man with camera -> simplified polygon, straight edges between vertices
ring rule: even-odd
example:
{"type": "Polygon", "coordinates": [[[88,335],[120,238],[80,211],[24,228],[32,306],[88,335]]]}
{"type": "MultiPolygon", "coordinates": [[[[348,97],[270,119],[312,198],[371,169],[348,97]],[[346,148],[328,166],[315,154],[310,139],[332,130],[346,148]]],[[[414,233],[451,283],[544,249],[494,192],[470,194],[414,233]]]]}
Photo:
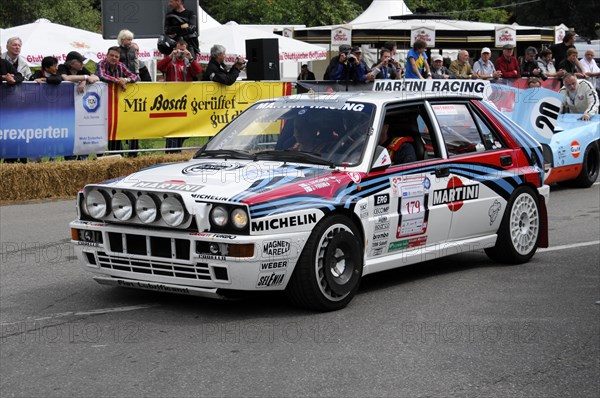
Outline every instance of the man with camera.
{"type": "Polygon", "coordinates": [[[364,83],[375,80],[375,74],[367,66],[365,62],[362,58],[362,51],[360,47],[356,46],[352,48],[351,52],[348,56],[348,64],[351,70],[352,80],[356,83],[364,83]]]}
{"type": "Polygon", "coordinates": [[[203,76],[203,80],[207,81],[211,81],[227,85],[231,85],[234,84],[238,77],[240,72],[245,66],[246,62],[243,57],[236,58],[234,65],[228,70],[224,63],[226,56],[226,49],[221,45],[216,44],[211,49],[211,57],[203,76]]]}
{"type": "Polygon", "coordinates": [[[181,37],[177,42],[175,47],[171,54],[165,57],[157,63],[157,67],[165,76],[165,80],[169,82],[178,82],[193,81],[195,76],[200,76],[202,72],[202,68],[201,67],[188,49],[188,43],[181,37]]]}
{"type": "Polygon", "coordinates": [[[536,47],[528,47],[525,53],[525,57],[520,67],[521,77],[527,77],[525,78],[534,77],[540,78],[545,81],[548,78],[545,74],[540,68],[536,60],[537,52],[536,47]]]}
{"type": "Polygon", "coordinates": [[[391,51],[386,48],[382,48],[381,50],[379,63],[373,65],[372,71],[375,75],[375,79],[397,79],[397,68],[393,65],[391,55],[391,51]]]}
{"type": "Polygon", "coordinates": [[[350,54],[351,48],[349,45],[340,45],[339,50],[339,55],[332,58],[328,66],[324,75],[324,80],[345,80],[349,77],[348,74],[349,70],[348,65],[347,58],[350,54]]]}

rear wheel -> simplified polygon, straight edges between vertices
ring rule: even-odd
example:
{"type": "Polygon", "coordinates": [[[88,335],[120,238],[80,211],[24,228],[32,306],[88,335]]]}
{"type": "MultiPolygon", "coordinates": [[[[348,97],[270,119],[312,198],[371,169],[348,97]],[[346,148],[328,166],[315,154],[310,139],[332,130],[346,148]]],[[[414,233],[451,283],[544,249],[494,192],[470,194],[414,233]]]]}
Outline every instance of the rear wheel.
{"type": "Polygon", "coordinates": [[[331,311],[343,308],[351,301],[358,289],[362,275],[363,265],[363,254],[361,240],[354,224],[345,216],[335,215],[324,220],[313,230],[306,244],[286,290],[288,296],[293,303],[301,307],[324,311],[331,311]]]}
{"type": "Polygon", "coordinates": [[[510,199],[498,232],[498,238],[495,246],[485,250],[487,255],[493,260],[501,263],[518,264],[527,262],[534,254],[537,249],[540,232],[540,217],[539,202],[536,194],[530,187],[521,187],[514,192],[510,199]]]}
{"type": "Polygon", "coordinates": [[[586,188],[590,186],[597,180],[600,168],[600,155],[598,147],[598,144],[595,142],[589,145],[586,149],[584,156],[581,173],[579,175],[574,181],[574,183],[577,187],[586,188]]]}

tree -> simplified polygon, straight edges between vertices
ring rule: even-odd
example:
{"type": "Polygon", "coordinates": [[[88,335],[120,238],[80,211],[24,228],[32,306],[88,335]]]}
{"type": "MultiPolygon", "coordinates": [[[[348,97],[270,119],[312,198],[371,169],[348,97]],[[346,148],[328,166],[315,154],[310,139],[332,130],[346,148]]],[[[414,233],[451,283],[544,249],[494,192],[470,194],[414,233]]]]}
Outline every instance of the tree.
{"type": "Polygon", "coordinates": [[[33,22],[38,19],[45,18],[53,22],[90,31],[97,32],[101,32],[101,14],[99,9],[97,0],[37,0],[33,1],[13,0],[2,0],[2,6],[0,9],[0,27],[7,28],[33,22]]]}
{"type": "Polygon", "coordinates": [[[216,2],[200,1],[201,7],[214,18],[221,22],[234,21],[241,24],[303,24],[309,26],[315,26],[345,23],[355,18],[362,12],[362,8],[352,0],[337,0],[333,2],[325,2],[317,0],[238,0],[234,2],[216,2]]]}

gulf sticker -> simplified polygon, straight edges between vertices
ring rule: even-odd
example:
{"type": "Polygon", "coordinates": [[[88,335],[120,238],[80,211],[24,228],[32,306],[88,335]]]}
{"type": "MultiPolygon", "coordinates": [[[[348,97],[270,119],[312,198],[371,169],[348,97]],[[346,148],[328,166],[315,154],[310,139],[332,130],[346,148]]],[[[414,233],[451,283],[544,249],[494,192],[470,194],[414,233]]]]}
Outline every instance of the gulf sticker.
{"type": "Polygon", "coordinates": [[[571,144],[570,151],[571,149],[571,154],[574,158],[578,158],[580,154],[581,150],[581,149],[580,145],[578,141],[573,141],[571,144]]]}

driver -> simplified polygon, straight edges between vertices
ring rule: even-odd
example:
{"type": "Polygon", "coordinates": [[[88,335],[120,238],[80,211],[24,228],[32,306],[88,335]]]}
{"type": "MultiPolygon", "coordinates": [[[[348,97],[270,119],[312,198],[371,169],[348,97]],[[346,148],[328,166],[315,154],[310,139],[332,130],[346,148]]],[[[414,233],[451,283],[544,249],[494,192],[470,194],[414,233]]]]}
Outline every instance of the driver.
{"type": "Polygon", "coordinates": [[[379,139],[379,145],[384,146],[388,151],[392,165],[402,164],[416,161],[417,159],[415,150],[412,143],[415,140],[411,137],[401,137],[403,136],[396,137],[388,135],[389,123],[385,123],[382,128],[379,139]]]}

